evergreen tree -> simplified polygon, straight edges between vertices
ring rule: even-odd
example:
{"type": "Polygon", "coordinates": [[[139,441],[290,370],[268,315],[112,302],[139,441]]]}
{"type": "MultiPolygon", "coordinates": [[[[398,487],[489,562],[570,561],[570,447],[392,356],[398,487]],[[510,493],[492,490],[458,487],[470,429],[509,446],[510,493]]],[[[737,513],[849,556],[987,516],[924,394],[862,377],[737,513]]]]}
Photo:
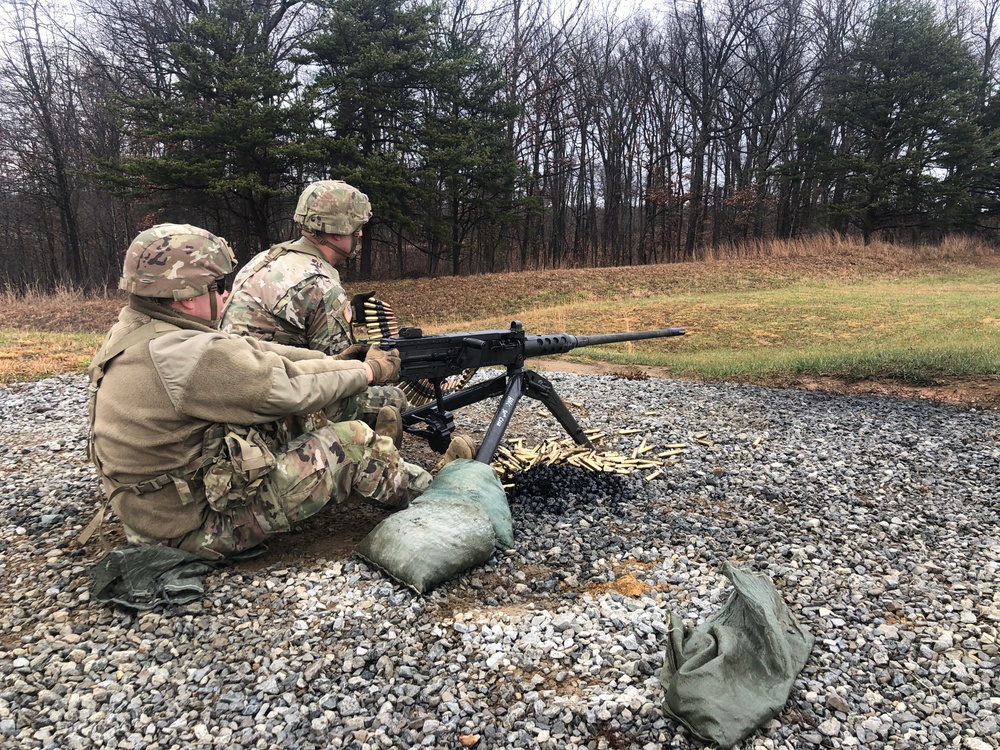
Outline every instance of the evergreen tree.
{"type": "Polygon", "coordinates": [[[168,48],[172,82],[170,96],[123,97],[122,109],[138,140],[146,145],[146,153],[123,160],[119,166],[123,183],[136,194],[148,197],[159,218],[196,222],[201,220],[230,239],[243,259],[277,240],[276,223],[289,221],[290,203],[302,180],[302,169],[318,156],[311,149],[312,115],[306,103],[296,97],[297,81],[282,58],[276,34],[285,13],[295,2],[261,2],[257,0],[222,0],[201,5],[168,48]]]}
{"type": "Polygon", "coordinates": [[[375,214],[363,235],[359,273],[369,279],[373,269],[372,241],[380,226],[398,233],[412,222],[414,209],[421,202],[415,192],[424,93],[428,90],[432,60],[433,34],[439,11],[430,4],[400,0],[319,0],[325,10],[323,28],[305,44],[319,70],[311,92],[327,133],[327,149],[330,177],[347,181],[369,193],[375,214]]]}
{"type": "Polygon", "coordinates": [[[933,5],[917,0],[880,0],[875,6],[868,26],[848,45],[842,74],[832,78],[825,115],[836,125],[834,155],[824,164],[827,173],[840,175],[841,183],[830,209],[860,229],[867,243],[878,230],[946,229],[966,221],[975,210],[972,188],[989,159],[989,146],[976,121],[977,72],[969,53],[947,24],[936,20],[933,5]]]}
{"type": "Polygon", "coordinates": [[[456,26],[443,32],[438,47],[438,63],[435,67],[432,93],[428,96],[424,138],[427,169],[434,182],[430,195],[436,205],[427,207],[428,233],[434,245],[447,248],[452,275],[460,274],[463,252],[475,240],[480,248],[480,266],[492,271],[499,245],[504,236],[503,228],[513,219],[515,188],[520,172],[507,132],[509,123],[516,115],[516,108],[503,97],[506,85],[496,64],[473,30],[456,26]]]}

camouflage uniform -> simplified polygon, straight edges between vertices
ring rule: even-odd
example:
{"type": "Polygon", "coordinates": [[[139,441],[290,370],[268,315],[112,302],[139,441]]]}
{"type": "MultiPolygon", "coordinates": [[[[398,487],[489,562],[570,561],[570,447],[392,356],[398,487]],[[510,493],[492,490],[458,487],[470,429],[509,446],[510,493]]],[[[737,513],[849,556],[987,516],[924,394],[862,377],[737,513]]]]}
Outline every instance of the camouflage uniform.
{"type": "MultiPolygon", "coordinates": [[[[254,257],[238,274],[222,317],[221,330],[232,333],[333,354],[341,352],[354,342],[351,307],[337,271],[312,241],[303,236],[296,240],[279,244],[254,257]]],[[[294,217],[306,234],[317,231],[341,235],[353,235],[371,216],[367,197],[345,183],[337,181],[321,181],[308,186],[300,198],[294,217]]],[[[380,407],[391,404],[403,412],[408,406],[405,395],[397,387],[384,386],[369,388],[366,392],[339,405],[339,410],[327,414],[332,421],[359,418],[372,425],[380,407]]]]}
{"type": "Polygon", "coordinates": [[[113,507],[133,544],[166,544],[213,559],[242,551],[310,516],[331,501],[340,502],[352,494],[386,507],[402,507],[428,487],[430,474],[401,460],[390,438],[376,434],[360,420],[336,423],[291,439],[283,425],[283,417],[323,409],[365,391],[368,376],[363,361],[336,359],[314,351],[225,334],[147,298],[195,299],[233,268],[234,259],[223,239],[188,225],[161,225],[140,235],[127,252],[121,286],[133,292],[91,366],[91,454],[113,507]]]}
{"type": "Polygon", "coordinates": [[[280,244],[254,257],[237,275],[222,318],[221,329],[230,333],[252,336],[261,340],[308,348],[330,354],[338,353],[354,342],[351,327],[351,308],[337,271],[311,242],[304,238],[280,244]]]}

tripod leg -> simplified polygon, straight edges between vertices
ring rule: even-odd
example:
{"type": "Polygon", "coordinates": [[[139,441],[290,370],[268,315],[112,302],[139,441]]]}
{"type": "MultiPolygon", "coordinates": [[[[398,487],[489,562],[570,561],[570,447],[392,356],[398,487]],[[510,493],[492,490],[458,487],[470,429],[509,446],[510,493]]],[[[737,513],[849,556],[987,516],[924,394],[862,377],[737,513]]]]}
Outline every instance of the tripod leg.
{"type": "Polygon", "coordinates": [[[484,463],[489,463],[492,459],[507,428],[524,390],[521,374],[517,373],[509,377],[506,389],[500,404],[487,430],[475,460],[484,463]]]}
{"type": "Polygon", "coordinates": [[[499,376],[490,380],[444,396],[440,402],[434,401],[405,411],[402,415],[405,430],[409,433],[426,440],[431,449],[443,454],[450,443],[451,435],[454,430],[454,421],[450,409],[457,409],[493,397],[501,395],[505,390],[506,382],[505,376],[499,376]]]}
{"type": "MultiPolygon", "coordinates": [[[[472,385],[444,396],[441,401],[446,410],[461,408],[504,393],[506,386],[506,376],[501,375],[486,381],[472,385]]],[[[433,401],[421,406],[409,409],[403,413],[404,422],[409,424],[421,421],[424,416],[438,411],[438,404],[433,401]]]]}
{"type": "Polygon", "coordinates": [[[556,392],[551,382],[534,371],[526,370],[522,374],[525,381],[524,391],[525,395],[540,401],[546,406],[577,444],[593,448],[592,444],[585,434],[583,430],[556,392]]]}

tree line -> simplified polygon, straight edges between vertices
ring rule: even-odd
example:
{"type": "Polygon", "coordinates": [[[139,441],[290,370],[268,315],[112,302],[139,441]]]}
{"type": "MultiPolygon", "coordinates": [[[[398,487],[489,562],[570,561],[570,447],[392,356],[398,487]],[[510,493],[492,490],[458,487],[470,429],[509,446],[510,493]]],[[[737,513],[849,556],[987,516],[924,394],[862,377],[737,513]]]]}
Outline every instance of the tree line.
{"type": "Polygon", "coordinates": [[[538,0],[78,0],[12,0],[0,14],[0,287],[103,287],[116,282],[123,250],[137,232],[159,221],[193,222],[228,238],[242,261],[292,234],[291,216],[299,190],[314,179],[344,179],[370,194],[374,210],[353,275],[360,278],[667,262],[691,259],[703,248],[833,232],[910,242],[961,231],[992,237],[1000,204],[999,0],[665,0],[660,7],[627,13],[613,7],[538,0]]]}

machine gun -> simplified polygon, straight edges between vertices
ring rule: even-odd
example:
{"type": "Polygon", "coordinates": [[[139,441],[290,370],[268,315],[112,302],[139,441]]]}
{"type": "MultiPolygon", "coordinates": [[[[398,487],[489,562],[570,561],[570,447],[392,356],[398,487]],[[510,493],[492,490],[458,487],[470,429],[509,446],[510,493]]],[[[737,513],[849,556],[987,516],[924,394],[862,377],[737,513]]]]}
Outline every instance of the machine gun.
{"type": "Polygon", "coordinates": [[[525,359],[565,353],[577,348],[622,342],[684,335],[685,329],[679,328],[583,336],[565,334],[525,335],[520,321],[513,321],[510,329],[447,334],[423,335],[420,328],[400,328],[397,336],[383,338],[377,342],[383,350],[398,349],[401,360],[400,381],[428,383],[433,388],[434,398],[430,402],[407,410],[402,416],[405,430],[428,441],[430,447],[441,454],[446,450],[455,427],[451,411],[492,397],[503,396],[492,419],[476,457],[477,461],[490,463],[521,397],[525,395],[543,402],[578,445],[593,446],[554,388],[551,382],[534,371],[524,369],[525,359]],[[488,366],[505,366],[507,373],[448,394],[443,393],[442,382],[471,369],[488,366]]]}

